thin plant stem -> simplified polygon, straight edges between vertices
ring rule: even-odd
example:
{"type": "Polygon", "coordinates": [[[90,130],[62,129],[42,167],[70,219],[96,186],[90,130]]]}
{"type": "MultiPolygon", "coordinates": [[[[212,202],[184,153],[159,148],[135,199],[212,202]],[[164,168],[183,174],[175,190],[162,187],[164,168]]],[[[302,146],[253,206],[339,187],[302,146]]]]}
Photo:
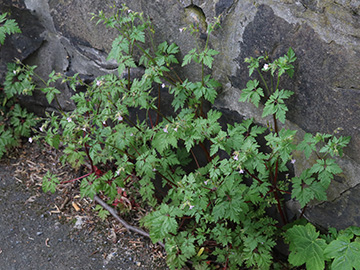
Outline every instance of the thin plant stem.
{"type": "Polygon", "coordinates": [[[156,169],[156,174],[157,174],[162,177],[165,181],[173,187],[177,187],[177,185],[172,181],[173,179],[171,180],[166,177],[158,171],[156,169]]]}
{"type": "Polygon", "coordinates": [[[80,180],[91,175],[93,172],[89,172],[91,173],[88,173],[80,177],[73,179],[60,182],[60,184],[63,184],[78,181],[76,180],[80,180]]]}
{"type": "Polygon", "coordinates": [[[158,125],[160,116],[161,104],[161,89],[159,84],[158,87],[158,105],[157,109],[158,109],[156,121],[155,125],[158,125]]]}
{"type": "Polygon", "coordinates": [[[258,67],[257,70],[257,71],[260,76],[261,79],[264,84],[265,88],[267,92],[267,95],[270,96],[271,94],[271,92],[264,78],[259,69],[258,67]]]}
{"type": "Polygon", "coordinates": [[[278,90],[280,80],[280,76],[278,72],[278,75],[277,82],[275,90],[278,90]]]}
{"type": "Polygon", "coordinates": [[[200,166],[196,157],[192,149],[190,150],[193,157],[196,163],[198,169],[199,167],[200,169],[200,166]]]}

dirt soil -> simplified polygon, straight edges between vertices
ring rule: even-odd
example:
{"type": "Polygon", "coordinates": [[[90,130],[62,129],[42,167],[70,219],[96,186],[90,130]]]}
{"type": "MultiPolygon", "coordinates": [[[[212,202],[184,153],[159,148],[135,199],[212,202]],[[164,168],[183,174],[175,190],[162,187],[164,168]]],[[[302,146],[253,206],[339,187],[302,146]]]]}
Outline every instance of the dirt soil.
{"type": "MultiPolygon", "coordinates": [[[[35,270],[40,269],[63,270],[74,269],[78,270],[107,269],[144,269],[161,270],[166,269],[165,256],[163,249],[157,245],[153,245],[149,239],[126,231],[114,218],[110,217],[103,221],[94,213],[95,203],[87,198],[81,198],[78,187],[79,181],[69,182],[61,186],[55,194],[45,193],[41,189],[42,178],[49,170],[58,175],[61,181],[70,180],[79,177],[81,173],[60,164],[59,159],[59,153],[36,143],[31,144],[25,143],[22,148],[15,150],[10,156],[3,158],[0,164],[0,270],[35,270]]],[[[137,209],[122,217],[134,226],[139,226],[138,219],[147,212],[143,209],[137,209]]]]}

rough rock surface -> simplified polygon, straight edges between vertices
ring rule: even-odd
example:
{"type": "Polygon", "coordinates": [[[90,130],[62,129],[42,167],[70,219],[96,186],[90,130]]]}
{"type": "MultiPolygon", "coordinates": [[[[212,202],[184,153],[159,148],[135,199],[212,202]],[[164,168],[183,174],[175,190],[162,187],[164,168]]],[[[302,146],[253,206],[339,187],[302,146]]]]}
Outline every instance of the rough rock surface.
{"type": "MultiPolygon", "coordinates": [[[[360,59],[359,47],[360,43],[360,3],[354,0],[214,0],[187,0],[151,1],[144,0],[112,1],[86,0],[82,1],[24,0],[25,6],[32,11],[46,29],[42,46],[28,58],[29,63],[37,63],[44,77],[52,69],[70,74],[78,72],[90,79],[102,74],[116,71],[114,63],[106,61],[106,56],[116,35],[114,30],[107,29],[91,20],[91,12],[95,13],[102,9],[106,12],[111,12],[110,5],[120,6],[120,2],[125,2],[132,10],[141,11],[154,22],[156,34],[155,44],[165,40],[177,43],[181,49],[180,58],[196,45],[202,46],[204,39],[204,31],[197,37],[193,37],[188,33],[180,33],[179,29],[190,24],[196,15],[201,22],[212,20],[216,16],[221,15],[221,28],[213,34],[210,45],[221,52],[214,65],[213,74],[224,86],[215,104],[217,108],[235,111],[243,117],[253,117],[261,123],[261,108],[257,109],[250,105],[237,102],[241,91],[248,79],[248,71],[244,62],[245,57],[258,55],[266,52],[273,59],[285,53],[290,46],[294,49],[298,59],[294,78],[285,80],[280,87],[296,92],[290,100],[287,126],[297,128],[300,134],[307,132],[331,132],[339,127],[343,128],[341,135],[352,136],[351,144],[345,151],[346,157],[340,161],[344,172],[332,185],[329,191],[330,202],[307,209],[307,218],[321,225],[342,227],[350,225],[360,225],[360,221],[356,219],[358,202],[355,195],[359,184],[360,157],[360,69],[358,64],[360,59]]],[[[189,67],[182,72],[182,76],[195,78],[199,75],[197,67],[189,67]]],[[[68,101],[71,93],[64,85],[62,102],[71,109],[72,104],[68,101]]],[[[310,162],[299,158],[297,164],[297,171],[310,162]]],[[[32,101],[39,103],[40,97],[32,101]]]]}
{"type": "Polygon", "coordinates": [[[4,44],[0,46],[0,82],[4,81],[4,76],[7,69],[7,63],[12,61],[16,58],[22,60],[26,59],[30,55],[36,51],[42,45],[44,38],[42,35],[44,33],[45,29],[34,15],[32,15],[30,11],[24,8],[24,6],[19,3],[16,6],[9,1],[5,1],[0,3],[0,13],[8,13],[8,18],[12,19],[16,19],[17,22],[22,31],[22,34],[15,34],[11,36],[6,38],[4,44]]]}

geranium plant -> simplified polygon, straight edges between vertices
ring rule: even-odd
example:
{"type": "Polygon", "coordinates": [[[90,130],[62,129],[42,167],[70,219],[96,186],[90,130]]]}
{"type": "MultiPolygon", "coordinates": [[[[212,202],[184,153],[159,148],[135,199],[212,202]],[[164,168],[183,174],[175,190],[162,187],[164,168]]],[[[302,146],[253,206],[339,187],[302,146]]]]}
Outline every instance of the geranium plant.
{"type": "MultiPolygon", "coordinates": [[[[59,106],[59,113],[52,113],[41,127],[42,135],[47,143],[56,148],[63,147],[62,161],[70,163],[75,167],[88,167],[89,173],[75,180],[80,182],[80,195],[92,198],[99,195],[111,205],[126,210],[121,204],[137,203],[150,205],[153,209],[141,222],[148,229],[153,242],[163,242],[167,253],[167,261],[170,269],[179,269],[188,263],[196,269],[214,269],[220,265],[224,269],[236,269],[243,267],[254,269],[284,269],[305,264],[311,269],[323,269],[325,265],[355,267],[357,260],[352,254],[359,255],[358,242],[358,229],[352,228],[338,233],[333,228],[329,234],[320,236],[313,225],[301,220],[294,223],[287,218],[284,204],[286,195],[298,201],[303,209],[311,200],[326,200],[326,191],[335,175],[342,171],[335,161],[335,157],[340,155],[351,138],[327,134],[306,134],[300,144],[295,144],[296,131],[280,127],[286,122],[287,103],[293,92],[279,87],[283,76],[294,76],[295,52],[290,48],[285,55],[273,60],[267,57],[247,58],[250,76],[257,71],[260,80],[254,79],[249,81],[241,92],[239,102],[250,102],[263,110],[262,116],[270,118],[272,122],[266,127],[250,119],[223,128],[220,121],[221,113],[215,109],[205,110],[205,103],[213,104],[220,86],[205,70],[211,70],[213,61],[218,52],[210,48],[208,41],[219,22],[208,23],[207,39],[202,48],[195,48],[184,57],[181,66],[192,65],[200,67],[202,76],[199,82],[189,78],[182,80],[172,67],[180,62],[178,58],[179,46],[164,42],[155,47],[151,38],[154,32],[150,22],[142,15],[124,6],[110,18],[101,12],[92,16],[120,33],[114,41],[108,57],[118,62],[118,74],[111,74],[99,77],[91,84],[85,85],[78,76],[68,77],[52,73],[43,90],[49,102],[56,102],[58,90],[50,85],[59,79],[75,88],[84,84],[88,90],[75,92],[72,98],[77,107],[73,112],[65,112],[59,106]],[[306,157],[312,154],[317,156],[316,162],[295,177],[288,172],[295,161],[293,151],[302,151],[306,157]],[[280,239],[289,242],[290,257],[288,262],[275,259],[273,251],[280,239]],[[163,94],[167,89],[172,97],[172,109],[166,114],[162,107],[163,94]],[[136,78],[131,78],[131,69],[143,67],[143,76],[136,78]],[[279,215],[268,215],[269,208],[275,208],[279,215]],[[263,75],[266,71],[272,79],[268,83],[263,75]],[[349,251],[337,250],[338,245],[344,247],[349,251]],[[147,49],[146,37],[151,40],[147,49]],[[140,52],[142,57],[134,57],[140,52]]],[[[44,180],[43,189],[53,191],[60,180],[49,174],[44,180]]],[[[101,212],[101,217],[106,218],[107,212],[101,212]]]]}
{"type": "MultiPolygon", "coordinates": [[[[17,95],[32,95],[34,88],[32,80],[33,68],[23,69],[14,63],[9,63],[8,66],[9,72],[7,73],[3,87],[0,87],[0,158],[13,147],[20,145],[22,138],[29,138],[31,133],[31,128],[37,124],[38,119],[34,114],[30,113],[24,108],[21,107],[17,101],[17,95]]],[[[17,33],[22,33],[17,23],[14,19],[7,19],[8,13],[4,13],[0,15],[0,46],[3,45],[7,36],[17,33]]]]}

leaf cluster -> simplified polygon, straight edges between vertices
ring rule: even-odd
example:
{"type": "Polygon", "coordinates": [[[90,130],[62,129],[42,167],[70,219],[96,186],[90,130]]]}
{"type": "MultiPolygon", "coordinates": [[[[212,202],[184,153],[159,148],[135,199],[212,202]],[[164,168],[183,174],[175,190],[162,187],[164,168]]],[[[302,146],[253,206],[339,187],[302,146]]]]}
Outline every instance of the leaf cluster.
{"type": "MultiPolygon", "coordinates": [[[[259,125],[254,119],[246,119],[240,123],[224,126],[220,124],[222,114],[214,108],[206,110],[205,103],[213,104],[220,84],[206,72],[212,67],[218,52],[210,48],[208,41],[210,34],[203,48],[192,49],[180,61],[179,56],[180,49],[175,43],[164,42],[155,46],[152,39],[153,29],[149,20],[142,15],[124,6],[109,17],[102,12],[93,16],[108,27],[117,30],[120,35],[114,41],[108,57],[118,62],[118,74],[111,74],[99,77],[89,84],[85,84],[78,76],[68,77],[52,72],[42,91],[49,102],[58,104],[60,112],[49,114],[38,137],[43,137],[48,144],[56,148],[63,148],[62,162],[67,162],[76,168],[87,166],[91,171],[80,179],[80,195],[92,198],[97,194],[102,194],[108,202],[123,211],[131,201],[140,200],[140,204],[153,206],[153,211],[143,218],[142,224],[148,228],[153,242],[164,241],[169,269],[180,269],[190,259],[196,269],[214,269],[218,264],[227,269],[249,268],[254,269],[270,269],[276,265],[273,253],[277,242],[285,238],[290,244],[289,263],[295,266],[306,264],[312,269],[319,269],[332,260],[335,265],[342,263],[345,257],[351,266],[357,263],[352,254],[357,254],[357,233],[348,231],[328,242],[318,234],[312,224],[295,225],[283,233],[279,228],[289,223],[285,215],[284,200],[288,193],[304,207],[314,199],[326,201],[326,191],[335,175],[341,173],[341,168],[335,163],[335,157],[340,156],[351,138],[327,134],[306,134],[299,144],[295,144],[296,131],[279,127],[278,122],[285,123],[288,99],[293,95],[292,91],[280,89],[280,77],[287,73],[291,78],[294,73],[293,63],[296,59],[294,51],[290,48],[286,54],[260,68],[264,61],[268,62],[268,57],[247,58],[250,77],[256,70],[261,78],[248,81],[240,96],[240,102],[250,102],[263,110],[262,117],[273,116],[267,127],[259,125]],[[53,85],[58,81],[68,84],[75,92],[72,98],[77,108],[71,112],[64,112],[57,100],[58,91],[53,85]],[[316,156],[316,162],[295,177],[290,174],[289,169],[295,162],[294,151],[303,152],[305,157],[316,156]],[[183,80],[174,70],[191,64],[201,68],[202,74],[200,81],[193,81],[189,78],[183,80]],[[162,94],[166,91],[172,96],[171,110],[164,110],[162,94]],[[145,70],[138,78],[130,78],[131,70],[140,66],[145,70]],[[340,245],[347,246],[349,253],[335,252],[335,248],[340,245]],[[277,209],[279,218],[268,216],[269,209],[277,209]],[[271,81],[265,82],[263,73],[270,71],[271,81]],[[78,85],[86,86],[86,91],[75,91],[78,85]]],[[[34,70],[29,67],[16,72],[16,79],[9,75],[8,84],[9,93],[21,93],[34,70]],[[18,82],[24,85],[14,86],[18,82]]],[[[59,180],[49,174],[44,178],[43,190],[54,192],[59,180]]],[[[22,110],[16,109],[13,113],[14,119],[23,117],[22,110]]],[[[100,218],[106,218],[107,212],[98,207],[100,218]]],[[[208,24],[209,33],[214,30],[214,24],[208,24]]]]}
{"type": "Polygon", "coordinates": [[[0,45],[3,45],[6,37],[6,35],[11,35],[17,33],[21,33],[21,31],[17,23],[14,19],[9,19],[5,18],[9,15],[6,13],[2,13],[4,14],[0,14],[0,45]]]}
{"type": "MultiPolygon", "coordinates": [[[[6,74],[4,85],[4,91],[0,91],[0,158],[8,151],[12,148],[19,145],[23,137],[30,137],[32,128],[40,121],[33,113],[29,113],[25,108],[21,108],[16,99],[19,95],[26,96],[31,96],[35,87],[32,80],[32,75],[35,67],[27,69],[18,66],[14,63],[9,63],[7,67],[8,71],[6,74]]],[[[7,13],[0,14],[0,45],[4,43],[6,35],[9,35],[21,32],[16,21],[12,19],[7,19],[7,13]]]]}
{"type": "Polygon", "coordinates": [[[296,225],[288,230],[286,233],[286,240],[290,243],[289,248],[290,249],[289,262],[294,266],[306,265],[306,269],[323,270],[327,264],[331,269],[342,269],[346,270],[359,269],[360,265],[360,237],[359,239],[360,232],[359,227],[350,227],[344,230],[337,232],[333,227],[332,231],[332,235],[321,235],[312,224],[309,223],[305,225],[296,225]]]}

